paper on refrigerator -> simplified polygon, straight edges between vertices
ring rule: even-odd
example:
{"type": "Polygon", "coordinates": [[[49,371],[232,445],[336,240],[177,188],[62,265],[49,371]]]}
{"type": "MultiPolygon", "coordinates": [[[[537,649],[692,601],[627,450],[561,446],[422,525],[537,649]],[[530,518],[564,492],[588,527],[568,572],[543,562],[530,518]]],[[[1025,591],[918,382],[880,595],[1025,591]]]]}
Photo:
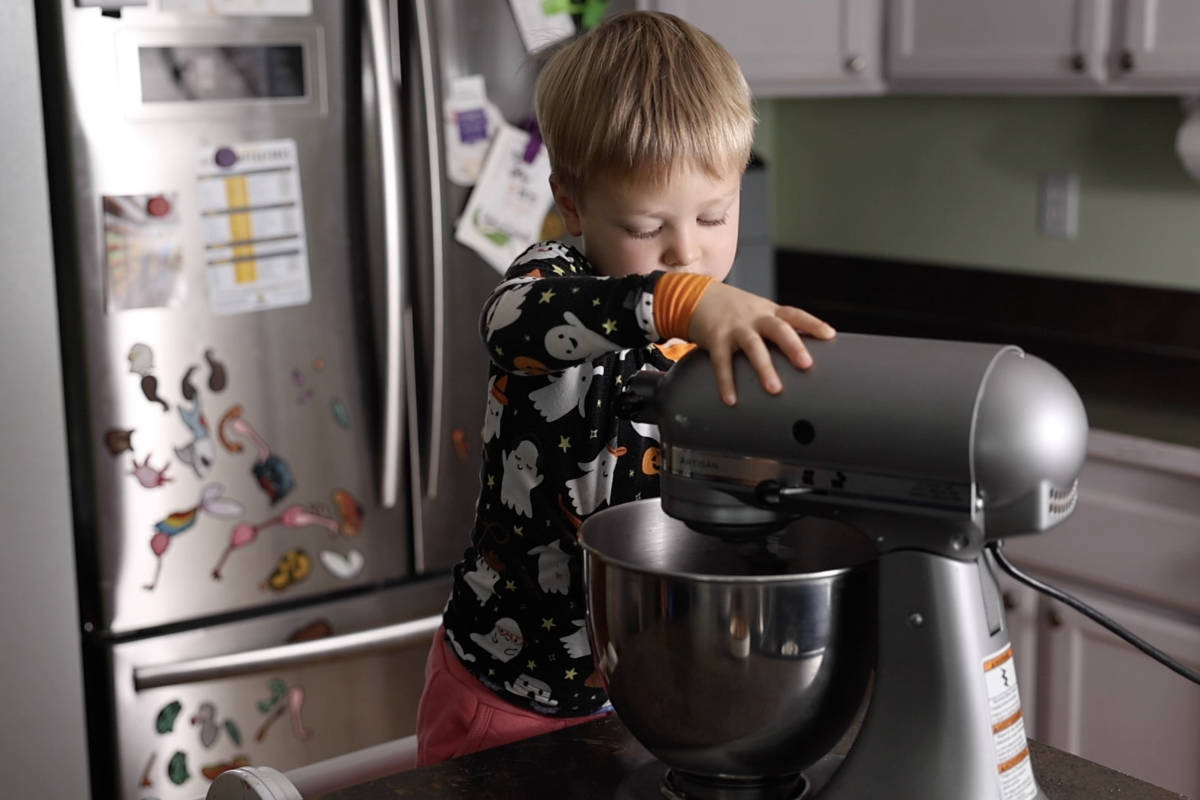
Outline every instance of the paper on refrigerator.
{"type": "Polygon", "coordinates": [[[526,151],[530,142],[530,134],[503,122],[499,127],[476,185],[456,226],[456,240],[474,250],[500,273],[505,273],[513,260],[538,239],[545,217],[554,202],[549,185],[550,165],[546,149],[540,145],[531,161],[526,161],[526,151]]]}
{"type": "Polygon", "coordinates": [[[575,34],[575,26],[568,10],[568,4],[559,0],[509,0],[514,17],[527,51],[533,52],[571,37],[575,34]]]}
{"type": "Polygon", "coordinates": [[[450,92],[444,104],[446,154],[446,170],[448,179],[461,186],[472,186],[478,178],[491,143],[499,126],[504,122],[502,113],[486,97],[485,80],[482,75],[471,75],[452,79],[450,92]]]}

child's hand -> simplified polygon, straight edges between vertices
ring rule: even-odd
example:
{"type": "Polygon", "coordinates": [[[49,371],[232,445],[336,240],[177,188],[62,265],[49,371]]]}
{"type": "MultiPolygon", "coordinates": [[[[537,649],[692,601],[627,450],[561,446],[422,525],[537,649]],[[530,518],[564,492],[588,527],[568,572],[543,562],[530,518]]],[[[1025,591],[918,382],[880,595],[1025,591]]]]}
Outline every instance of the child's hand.
{"type": "Polygon", "coordinates": [[[691,316],[688,333],[690,339],[708,352],[715,370],[718,390],[723,402],[731,406],[737,402],[732,367],[732,354],[739,349],[746,354],[766,391],[774,395],[782,391],[782,384],[769,356],[766,341],[770,341],[787,356],[793,365],[802,370],[812,365],[812,359],[800,338],[799,331],[821,339],[833,338],[835,331],[830,325],[798,308],[779,305],[767,299],[726,284],[714,282],[705,290],[691,316]]]}

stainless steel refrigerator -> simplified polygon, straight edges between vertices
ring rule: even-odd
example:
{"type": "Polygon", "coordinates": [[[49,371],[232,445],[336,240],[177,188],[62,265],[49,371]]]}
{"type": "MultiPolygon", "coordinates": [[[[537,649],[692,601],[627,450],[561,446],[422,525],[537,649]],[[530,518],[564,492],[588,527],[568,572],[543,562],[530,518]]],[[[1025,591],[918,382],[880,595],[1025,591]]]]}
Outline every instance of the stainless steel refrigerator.
{"type": "Polygon", "coordinates": [[[60,0],[37,5],[60,304],[93,794],[138,800],[200,797],[220,771],[246,763],[287,769],[412,733],[425,655],[448,591],[448,570],[467,544],[477,486],[487,363],[477,332],[478,312],[499,274],[453,238],[454,224],[470,190],[445,179],[443,95],[456,76],[483,74],[490,99],[513,124],[530,114],[536,65],[530,61],[508,2],[347,0],[60,0]]]}

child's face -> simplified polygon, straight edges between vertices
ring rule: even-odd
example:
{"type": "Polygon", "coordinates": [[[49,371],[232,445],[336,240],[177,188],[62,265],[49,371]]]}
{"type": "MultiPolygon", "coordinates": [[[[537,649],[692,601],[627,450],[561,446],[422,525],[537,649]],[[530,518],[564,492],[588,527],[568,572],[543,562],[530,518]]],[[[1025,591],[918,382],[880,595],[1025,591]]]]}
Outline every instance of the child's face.
{"type": "Polygon", "coordinates": [[[631,183],[600,177],[575,197],[567,194],[552,180],[558,204],[569,232],[583,238],[587,257],[602,274],[613,277],[648,273],[655,270],[677,271],[709,275],[719,281],[724,280],[732,267],[738,240],[741,175],[738,170],[716,179],[700,168],[679,168],[665,185],[631,183]]]}

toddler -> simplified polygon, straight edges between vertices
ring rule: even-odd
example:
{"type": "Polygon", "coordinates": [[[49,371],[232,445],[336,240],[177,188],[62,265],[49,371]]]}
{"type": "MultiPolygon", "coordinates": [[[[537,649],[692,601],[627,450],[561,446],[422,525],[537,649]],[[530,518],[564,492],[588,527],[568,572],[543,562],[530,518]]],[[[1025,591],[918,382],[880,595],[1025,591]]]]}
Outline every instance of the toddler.
{"type": "Polygon", "coordinates": [[[587,721],[610,709],[593,662],[585,626],[586,603],[577,528],[590,514],[622,502],[658,496],[659,441],[657,427],[618,419],[613,403],[630,377],[642,369],[667,370],[688,348],[702,346],[712,358],[718,395],[729,405],[737,402],[731,363],[735,350],[745,354],[767,392],[782,391],[766,347],[769,341],[801,369],[812,363],[798,332],[822,338],[834,336],[831,326],[802,311],[725,285],[736,252],[741,178],[750,156],[755,122],[746,81],[734,59],[709,36],[674,16],[650,11],[617,14],[554,53],[539,75],[535,96],[537,119],[552,166],[551,187],[568,232],[582,238],[584,251],[554,241],[533,246],[515,261],[484,306],[480,333],[491,357],[480,490],[469,548],[454,570],[452,593],[428,660],[418,719],[419,766],[587,721]]]}

